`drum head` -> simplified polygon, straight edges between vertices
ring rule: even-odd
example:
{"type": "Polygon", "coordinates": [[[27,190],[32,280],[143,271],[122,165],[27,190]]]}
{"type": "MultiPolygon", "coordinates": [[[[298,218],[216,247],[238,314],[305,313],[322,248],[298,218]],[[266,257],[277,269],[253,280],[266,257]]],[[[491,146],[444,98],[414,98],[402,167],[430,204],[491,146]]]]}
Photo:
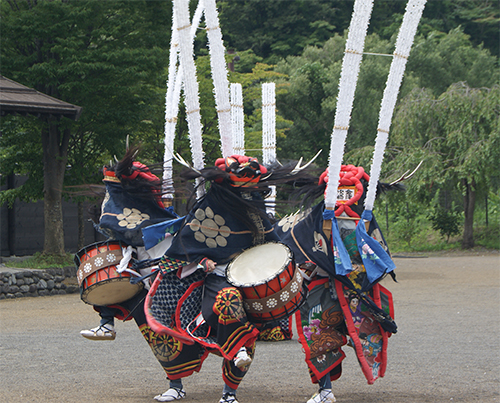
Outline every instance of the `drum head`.
{"type": "Polygon", "coordinates": [[[128,277],[124,278],[118,278],[105,281],[90,286],[89,288],[82,292],[81,299],[88,304],[101,306],[121,303],[133,297],[143,289],[143,283],[131,284],[128,277]]]}
{"type": "Polygon", "coordinates": [[[292,259],[292,252],[285,244],[274,242],[264,244],[255,246],[248,249],[243,252],[230,262],[227,268],[227,278],[230,283],[237,287],[245,287],[262,284],[275,277],[284,270],[292,259]]]}

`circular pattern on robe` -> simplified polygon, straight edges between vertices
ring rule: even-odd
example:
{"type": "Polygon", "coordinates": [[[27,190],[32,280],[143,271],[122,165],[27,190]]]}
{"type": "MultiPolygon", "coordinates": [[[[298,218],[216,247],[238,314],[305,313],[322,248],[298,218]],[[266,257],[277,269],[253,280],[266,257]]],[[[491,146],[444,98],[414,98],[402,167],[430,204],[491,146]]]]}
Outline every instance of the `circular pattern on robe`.
{"type": "Polygon", "coordinates": [[[90,263],[86,263],[83,268],[86,273],[90,272],[92,268],[92,264],[90,263]]]}
{"type": "Polygon", "coordinates": [[[143,213],[139,210],[135,208],[129,209],[131,208],[124,208],[122,213],[117,215],[118,223],[119,227],[125,227],[128,229],[134,229],[143,222],[150,219],[150,215],[143,213]]]}
{"type": "Polygon", "coordinates": [[[95,260],[95,265],[98,266],[98,267],[103,265],[104,261],[102,258],[103,257],[97,257],[95,260]]]}
{"type": "Polygon", "coordinates": [[[190,227],[192,231],[198,231],[200,228],[201,224],[199,220],[195,219],[193,219],[190,224],[190,227]]]}
{"type": "Polygon", "coordinates": [[[194,216],[199,220],[201,221],[205,219],[206,217],[205,211],[201,209],[197,209],[195,212],[194,216]]]}
{"type": "Polygon", "coordinates": [[[295,295],[298,290],[299,286],[297,282],[294,281],[290,286],[290,291],[295,295]]]}
{"type": "Polygon", "coordinates": [[[227,246],[227,241],[225,237],[220,235],[218,235],[215,239],[216,242],[218,246],[223,247],[227,246]]]}
{"type": "Polygon", "coordinates": [[[213,219],[214,219],[215,223],[220,226],[223,226],[225,223],[225,221],[223,217],[219,215],[215,215],[213,219]]]}
{"type": "Polygon", "coordinates": [[[197,241],[201,243],[204,243],[206,239],[205,235],[203,233],[199,232],[195,232],[194,236],[197,241]]]}
{"type": "Polygon", "coordinates": [[[217,241],[216,243],[215,239],[211,238],[207,238],[205,242],[208,247],[211,248],[216,248],[217,246],[217,241]]]}
{"type": "Polygon", "coordinates": [[[182,350],[183,345],[180,341],[169,335],[159,335],[153,331],[148,325],[143,325],[140,329],[143,335],[152,349],[155,356],[159,361],[166,362],[172,361],[179,356],[182,350]]]}
{"type": "Polygon", "coordinates": [[[225,238],[229,237],[231,231],[229,227],[225,225],[225,220],[221,215],[215,214],[209,206],[204,209],[197,209],[194,214],[194,217],[189,224],[189,226],[194,233],[195,240],[201,243],[205,243],[210,248],[223,247],[227,246],[227,241],[225,238]]]}
{"type": "Polygon", "coordinates": [[[263,310],[263,306],[262,304],[258,302],[254,302],[253,304],[252,302],[252,308],[257,311],[259,311],[263,310]]]}
{"type": "Polygon", "coordinates": [[[227,226],[224,225],[220,227],[221,235],[226,238],[229,237],[231,229],[227,226]]]}
{"type": "Polygon", "coordinates": [[[205,219],[204,221],[203,219],[201,230],[205,236],[212,238],[216,237],[218,235],[219,231],[219,227],[216,222],[212,219],[205,219]]]}
{"type": "Polygon", "coordinates": [[[210,207],[206,207],[205,212],[207,218],[213,219],[215,215],[213,211],[210,207]]]}
{"type": "Polygon", "coordinates": [[[109,253],[106,257],[106,260],[111,263],[112,261],[113,263],[116,259],[116,256],[115,255],[110,253],[110,255],[109,253]]]}

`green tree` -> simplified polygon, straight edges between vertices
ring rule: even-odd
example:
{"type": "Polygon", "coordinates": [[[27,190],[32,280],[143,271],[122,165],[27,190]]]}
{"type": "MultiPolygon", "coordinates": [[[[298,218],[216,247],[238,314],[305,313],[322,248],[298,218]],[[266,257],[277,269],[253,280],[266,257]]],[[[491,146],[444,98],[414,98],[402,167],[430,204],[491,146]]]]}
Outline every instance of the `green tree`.
{"type": "Polygon", "coordinates": [[[411,180],[408,184],[408,190],[414,194],[429,201],[436,189],[447,183],[451,183],[461,190],[463,195],[464,226],[462,244],[464,248],[474,247],[473,228],[476,193],[489,187],[493,174],[497,168],[500,157],[500,129],[499,124],[500,106],[500,87],[484,88],[470,88],[466,83],[461,82],[453,85],[436,99],[429,90],[415,90],[403,100],[395,116],[391,140],[391,144],[400,148],[401,153],[394,159],[393,164],[407,166],[423,159],[424,163],[418,176],[418,180],[411,180]]]}
{"type": "MultiPolygon", "coordinates": [[[[267,0],[232,0],[230,1],[218,1],[221,25],[227,47],[238,51],[251,50],[257,55],[263,58],[265,63],[276,63],[283,58],[300,55],[307,46],[323,46],[325,42],[335,34],[341,34],[348,29],[355,0],[278,0],[271,2],[267,0]]],[[[446,34],[460,27],[465,34],[469,35],[474,46],[482,46],[498,57],[500,50],[498,32],[498,26],[500,18],[500,8],[497,0],[427,0],[419,28],[419,32],[426,36],[434,30],[446,34]]],[[[369,34],[376,34],[383,39],[390,40],[398,31],[401,24],[407,1],[375,1],[370,19],[369,34]]]]}
{"type": "MultiPolygon", "coordinates": [[[[153,88],[167,63],[170,30],[165,21],[171,21],[171,5],[161,2],[135,1],[121,1],[105,2],[95,1],[41,0],[36,2],[21,0],[0,2],[2,17],[2,74],[46,94],[83,107],[83,114],[78,122],[50,119],[44,122],[40,130],[43,153],[43,194],[38,194],[37,198],[44,198],[45,230],[44,253],[59,254],[64,252],[61,202],[64,180],[71,184],[89,180],[89,173],[94,173],[108,155],[123,154],[126,134],[141,131],[143,122],[151,113],[149,105],[153,102],[162,102],[153,88]],[[73,168],[67,171],[68,163],[73,168]],[[74,178],[68,182],[68,175],[74,178]]],[[[2,163],[2,174],[17,173],[16,164],[6,166],[2,163]]],[[[16,151],[16,135],[9,138],[8,150],[16,151]]],[[[41,171],[30,171],[30,177],[42,182],[41,171]]],[[[27,189],[17,191],[20,196],[27,189]]]]}
{"type": "MultiPolygon", "coordinates": [[[[288,76],[288,92],[277,98],[278,109],[285,119],[293,121],[293,127],[286,133],[286,137],[281,143],[282,150],[287,158],[293,158],[299,148],[306,157],[311,157],[320,149],[324,150],[317,162],[326,166],[337,102],[338,88],[346,37],[336,35],[320,47],[308,47],[301,56],[291,57],[277,64],[275,70],[288,76]]],[[[353,107],[351,122],[346,144],[346,152],[374,144],[380,105],[391,61],[389,57],[365,55],[361,67],[353,107]]],[[[393,51],[393,44],[375,35],[368,35],[365,46],[366,52],[387,54],[393,51]]],[[[401,93],[406,95],[415,84],[416,79],[410,74],[403,83],[401,93]]]]}
{"type": "Polygon", "coordinates": [[[418,79],[418,85],[432,91],[435,96],[442,94],[452,84],[460,81],[464,81],[474,88],[483,87],[490,87],[499,82],[500,77],[497,58],[491,55],[489,51],[480,46],[475,47],[469,36],[463,33],[462,29],[457,28],[447,34],[433,30],[425,37],[420,37],[416,39],[409,58],[407,70],[418,79]]]}

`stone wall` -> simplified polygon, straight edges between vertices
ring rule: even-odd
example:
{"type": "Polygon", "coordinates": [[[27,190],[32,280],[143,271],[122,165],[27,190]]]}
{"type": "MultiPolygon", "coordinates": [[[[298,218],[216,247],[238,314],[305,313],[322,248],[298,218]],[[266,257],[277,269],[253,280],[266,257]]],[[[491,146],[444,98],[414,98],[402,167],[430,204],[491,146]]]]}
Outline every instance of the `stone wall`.
{"type": "Polygon", "coordinates": [[[25,269],[21,270],[13,269],[13,271],[7,271],[0,272],[0,300],[25,297],[33,297],[63,294],[67,294],[79,292],[79,288],[76,282],[75,271],[75,267],[68,267],[64,268],[54,268],[42,270],[29,270],[25,269]]]}

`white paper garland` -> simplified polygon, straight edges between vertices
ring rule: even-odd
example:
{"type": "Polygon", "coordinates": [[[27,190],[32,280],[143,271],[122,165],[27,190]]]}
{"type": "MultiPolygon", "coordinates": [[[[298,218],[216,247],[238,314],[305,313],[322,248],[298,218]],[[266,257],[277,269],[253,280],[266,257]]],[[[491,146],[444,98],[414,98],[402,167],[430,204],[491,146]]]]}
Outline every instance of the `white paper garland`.
{"type": "MultiPolygon", "coordinates": [[[[202,147],[202,129],[199,98],[199,88],[196,73],[196,68],[193,55],[193,44],[190,33],[191,26],[189,16],[189,0],[173,0],[175,16],[177,17],[179,36],[179,52],[180,64],[182,68],[183,80],[182,79],[185,98],[187,120],[194,168],[201,170],[204,166],[204,153],[202,147]]],[[[198,197],[203,196],[204,192],[203,188],[199,186],[197,193],[198,197]]],[[[199,179],[196,184],[200,184],[199,179]]]]}
{"type": "Polygon", "coordinates": [[[334,209],[337,199],[338,182],[345,146],[345,140],[347,135],[359,70],[363,52],[365,39],[373,5],[373,0],[356,0],[354,4],[354,8],[350,24],[339,84],[339,93],[337,98],[337,102],[329,158],[329,180],[325,198],[325,207],[329,209],[334,209]]]}
{"type": "Polygon", "coordinates": [[[275,83],[262,83],[262,121],[263,133],[262,137],[263,157],[263,164],[268,165],[272,164],[276,159],[276,146],[275,113],[275,83]]]}
{"type": "MultiPolygon", "coordinates": [[[[169,72],[167,86],[165,116],[165,123],[164,142],[165,146],[164,155],[163,186],[163,190],[166,198],[172,198],[175,191],[173,185],[173,171],[172,166],[175,134],[175,130],[178,114],[183,75],[181,66],[178,65],[179,57],[179,40],[178,29],[175,7],[173,7],[171,45],[169,58],[169,72]]],[[[192,42],[196,34],[196,31],[199,26],[203,10],[203,0],[200,0],[194,14],[190,33],[192,42]]]]}
{"type": "Polygon", "coordinates": [[[232,142],[231,119],[231,110],[229,98],[229,84],[227,76],[227,70],[225,58],[225,53],[215,0],[205,0],[205,16],[211,67],[212,77],[214,85],[215,98],[218,117],[218,121],[221,144],[221,149],[223,157],[229,156],[233,148],[232,142]]]}
{"type": "Polygon", "coordinates": [[[233,147],[232,154],[245,155],[244,123],[244,112],[242,92],[242,88],[241,84],[237,83],[233,83],[230,85],[231,103],[231,116],[232,140],[233,147]]]}
{"type": "MultiPolygon", "coordinates": [[[[275,111],[276,107],[275,92],[275,83],[262,83],[262,132],[263,164],[268,166],[272,164],[276,161],[276,122],[275,111]]],[[[274,215],[275,211],[274,203],[276,198],[276,186],[271,186],[271,193],[265,200],[272,206],[267,208],[267,212],[274,215]]]]}
{"type": "Polygon", "coordinates": [[[376,191],[389,133],[393,113],[403,77],[407,61],[418,25],[427,0],[409,0],[406,9],[401,27],[398,34],[395,50],[381,104],[377,133],[367,193],[364,206],[366,210],[372,211],[376,196],[376,191]]]}

